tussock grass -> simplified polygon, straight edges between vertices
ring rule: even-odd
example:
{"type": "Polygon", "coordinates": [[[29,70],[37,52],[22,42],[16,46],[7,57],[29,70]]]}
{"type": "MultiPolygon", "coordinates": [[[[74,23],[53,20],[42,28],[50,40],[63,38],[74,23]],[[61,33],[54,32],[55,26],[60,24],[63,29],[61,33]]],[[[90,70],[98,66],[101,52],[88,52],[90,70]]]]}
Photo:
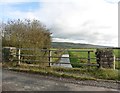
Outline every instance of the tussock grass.
{"type": "Polygon", "coordinates": [[[96,78],[100,79],[113,80],[120,80],[119,74],[119,70],[107,69],[98,69],[97,71],[91,72],[90,73],[96,78]]]}
{"type": "Polygon", "coordinates": [[[51,76],[60,77],[69,78],[73,78],[79,80],[95,80],[99,79],[108,80],[113,80],[120,81],[120,77],[118,76],[119,72],[119,70],[106,69],[102,69],[92,68],[88,70],[89,69],[83,68],[71,68],[55,67],[46,67],[42,66],[34,67],[27,65],[25,65],[15,66],[14,63],[12,67],[12,64],[8,66],[8,63],[6,67],[9,68],[9,67],[16,71],[21,71],[29,73],[33,73],[38,74],[51,76]]]}

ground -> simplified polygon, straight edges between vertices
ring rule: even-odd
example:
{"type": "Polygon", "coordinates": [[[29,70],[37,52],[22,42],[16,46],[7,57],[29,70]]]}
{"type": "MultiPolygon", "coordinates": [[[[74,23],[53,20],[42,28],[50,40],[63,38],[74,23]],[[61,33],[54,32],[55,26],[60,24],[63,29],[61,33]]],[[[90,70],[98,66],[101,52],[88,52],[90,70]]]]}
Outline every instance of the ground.
{"type": "Polygon", "coordinates": [[[33,74],[25,73],[21,72],[17,72],[6,70],[2,70],[4,71],[0,71],[0,72],[4,72],[2,74],[2,91],[118,91],[117,89],[113,89],[102,87],[90,86],[79,84],[67,82],[64,80],[60,80],[60,78],[48,78],[48,76],[44,76],[33,74]]]}

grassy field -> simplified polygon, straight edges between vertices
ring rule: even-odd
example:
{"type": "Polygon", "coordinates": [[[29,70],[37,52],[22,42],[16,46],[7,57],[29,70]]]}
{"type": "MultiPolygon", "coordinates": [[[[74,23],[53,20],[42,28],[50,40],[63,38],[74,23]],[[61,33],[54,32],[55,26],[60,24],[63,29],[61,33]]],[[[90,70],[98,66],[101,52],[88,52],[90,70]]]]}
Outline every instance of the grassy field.
{"type": "MultiPolygon", "coordinates": [[[[73,52],[69,51],[70,59],[70,61],[73,67],[85,67],[80,65],[82,63],[87,63],[88,59],[87,61],[88,56],[88,52],[73,52]],[[78,58],[75,58],[76,57],[78,58]],[[83,59],[82,60],[82,58],[83,58],[83,59]],[[85,58],[87,59],[84,59],[85,58]],[[76,64],[75,65],[75,63],[76,63],[76,64]]],[[[95,58],[95,53],[93,52],[91,52],[90,55],[91,58],[95,58]]],[[[96,59],[91,59],[91,63],[96,63],[96,59]]],[[[87,49],[80,49],[79,48],[80,51],[85,50],[87,49]]],[[[92,50],[94,49],[88,49],[88,50],[92,50]]],[[[95,51],[95,48],[94,50],[95,51]]]]}
{"type": "Polygon", "coordinates": [[[120,58],[120,49],[114,49],[113,51],[115,55],[115,56],[120,58]]]}
{"type": "MultiPolygon", "coordinates": [[[[114,49],[114,53],[116,57],[116,58],[120,58],[120,49],[114,49]]],[[[120,71],[120,61],[116,61],[116,69],[119,69],[120,71]]]]}
{"type": "MultiPolygon", "coordinates": [[[[71,58],[70,57],[70,61],[73,67],[85,67],[80,65],[82,62],[82,64],[85,63],[83,64],[87,63],[88,59],[87,61],[88,56],[88,52],[77,52],[69,51],[69,54],[71,58]],[[87,59],[82,59],[82,58],[86,58],[87,59]],[[76,57],[78,58],[75,58],[76,57]]],[[[79,49],[80,51],[83,50],[92,50],[95,52],[90,52],[90,56],[91,58],[95,58],[95,53],[96,49],[79,49]]],[[[119,51],[120,53],[120,50],[118,49],[114,49],[113,52],[115,55],[115,56],[120,58],[119,51]]],[[[119,69],[120,69],[120,64],[117,60],[116,62],[116,68],[119,69]]],[[[96,59],[91,59],[90,62],[94,64],[96,63],[96,59]]],[[[71,50],[72,50],[72,49],[71,48],[71,50]]]]}

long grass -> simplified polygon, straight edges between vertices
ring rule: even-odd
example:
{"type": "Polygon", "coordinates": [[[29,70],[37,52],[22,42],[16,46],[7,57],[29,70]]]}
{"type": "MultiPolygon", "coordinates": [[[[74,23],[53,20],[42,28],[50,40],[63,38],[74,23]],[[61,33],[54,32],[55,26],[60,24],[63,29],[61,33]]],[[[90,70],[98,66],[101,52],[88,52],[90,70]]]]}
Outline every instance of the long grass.
{"type": "Polygon", "coordinates": [[[7,63],[7,68],[12,68],[12,70],[19,71],[21,71],[29,73],[33,73],[37,74],[46,75],[58,77],[71,78],[73,78],[79,80],[96,80],[100,79],[109,80],[115,80],[119,81],[120,79],[120,77],[118,75],[118,70],[106,69],[101,69],[93,68],[89,70],[85,68],[71,68],[55,67],[45,67],[41,66],[37,67],[33,66],[32,67],[28,65],[25,65],[15,66],[15,64],[11,63],[9,63],[9,66],[7,63]]]}

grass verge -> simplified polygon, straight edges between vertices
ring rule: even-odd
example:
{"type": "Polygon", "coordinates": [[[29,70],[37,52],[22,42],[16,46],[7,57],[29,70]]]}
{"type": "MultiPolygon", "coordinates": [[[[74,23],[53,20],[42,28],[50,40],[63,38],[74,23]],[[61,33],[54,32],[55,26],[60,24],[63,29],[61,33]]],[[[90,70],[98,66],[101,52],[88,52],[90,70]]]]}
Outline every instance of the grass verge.
{"type": "Polygon", "coordinates": [[[43,67],[41,66],[37,67],[33,67],[32,65],[32,67],[28,65],[25,65],[15,66],[15,62],[12,66],[12,64],[8,66],[8,63],[7,66],[5,64],[2,66],[8,68],[12,68],[11,70],[23,72],[32,73],[43,75],[53,76],[57,77],[72,78],[79,80],[96,80],[100,79],[107,80],[111,80],[120,81],[120,78],[118,74],[119,74],[119,70],[105,69],[98,69],[94,68],[93,70],[93,68],[88,70],[89,69],[77,68],[70,68],[54,67],[43,67]]]}

